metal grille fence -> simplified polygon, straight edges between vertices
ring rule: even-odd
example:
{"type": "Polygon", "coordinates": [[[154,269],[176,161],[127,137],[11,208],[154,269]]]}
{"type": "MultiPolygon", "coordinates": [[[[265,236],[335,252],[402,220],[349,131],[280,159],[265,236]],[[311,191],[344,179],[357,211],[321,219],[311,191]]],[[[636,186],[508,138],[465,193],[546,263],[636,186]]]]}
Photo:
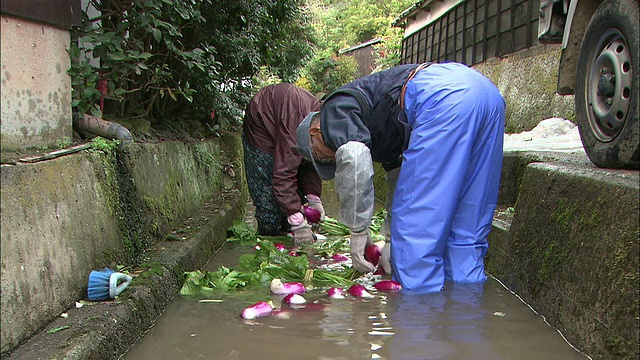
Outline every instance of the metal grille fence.
{"type": "Polygon", "coordinates": [[[538,45],[537,33],[538,29],[539,0],[467,0],[455,6],[436,20],[403,40],[401,63],[419,63],[427,61],[439,62],[448,61],[457,61],[470,66],[494,57],[498,57],[523,49],[538,45]]]}

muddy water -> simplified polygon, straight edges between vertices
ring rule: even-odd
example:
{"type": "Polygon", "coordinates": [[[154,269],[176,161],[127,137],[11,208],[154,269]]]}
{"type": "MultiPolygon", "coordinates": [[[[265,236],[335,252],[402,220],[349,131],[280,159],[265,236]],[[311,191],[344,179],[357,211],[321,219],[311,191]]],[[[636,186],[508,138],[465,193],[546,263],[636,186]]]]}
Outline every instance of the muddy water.
{"type": "MultiPolygon", "coordinates": [[[[123,359],[309,359],[326,360],[357,359],[422,360],[426,359],[549,360],[588,359],[570,346],[556,330],[548,326],[545,321],[496,280],[492,279],[481,285],[448,284],[440,294],[418,294],[372,292],[373,298],[329,299],[322,289],[311,290],[305,296],[310,305],[300,309],[294,309],[282,304],[277,314],[245,321],[239,316],[243,308],[258,301],[271,299],[278,306],[280,298],[269,296],[268,289],[227,293],[212,293],[204,297],[178,297],[145,336],[124,355],[123,359]]],[[[215,255],[207,266],[207,270],[215,270],[221,265],[232,267],[236,266],[238,256],[251,250],[238,245],[228,244],[215,255]]],[[[331,199],[333,194],[325,192],[323,196],[329,215],[336,214],[337,205],[331,199]]],[[[249,206],[247,221],[253,223],[249,206]]]]}

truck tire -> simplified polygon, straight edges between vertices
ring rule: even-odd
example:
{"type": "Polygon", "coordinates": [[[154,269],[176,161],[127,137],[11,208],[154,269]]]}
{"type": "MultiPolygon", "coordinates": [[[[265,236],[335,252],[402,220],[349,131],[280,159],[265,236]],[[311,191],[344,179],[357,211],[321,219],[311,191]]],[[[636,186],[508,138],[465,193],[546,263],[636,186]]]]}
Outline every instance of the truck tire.
{"type": "Polygon", "coordinates": [[[575,98],[576,115],[581,139],[588,157],[596,166],[608,168],[640,169],[640,125],[638,119],[638,79],[640,74],[638,14],[639,10],[638,0],[606,0],[601,4],[593,15],[584,36],[578,59],[575,98]]]}

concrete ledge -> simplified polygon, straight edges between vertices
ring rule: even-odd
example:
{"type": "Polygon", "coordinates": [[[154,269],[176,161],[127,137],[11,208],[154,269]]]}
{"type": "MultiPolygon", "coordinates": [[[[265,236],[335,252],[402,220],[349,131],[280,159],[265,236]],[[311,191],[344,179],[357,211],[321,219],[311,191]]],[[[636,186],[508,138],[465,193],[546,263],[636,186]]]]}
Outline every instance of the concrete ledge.
{"type": "MultiPolygon", "coordinates": [[[[600,169],[588,163],[555,161],[544,163],[533,162],[527,166],[521,178],[515,176],[510,180],[520,182],[513,220],[496,218],[490,238],[490,247],[487,259],[487,271],[499,279],[547,319],[550,324],[559,329],[572,344],[594,359],[637,359],[639,332],[639,222],[639,177],[637,171],[620,171],[600,169]]],[[[509,164],[521,164],[512,159],[505,162],[505,171],[518,173],[517,166],[509,171],[509,164]]],[[[503,184],[507,188],[514,185],[503,184]]]]}

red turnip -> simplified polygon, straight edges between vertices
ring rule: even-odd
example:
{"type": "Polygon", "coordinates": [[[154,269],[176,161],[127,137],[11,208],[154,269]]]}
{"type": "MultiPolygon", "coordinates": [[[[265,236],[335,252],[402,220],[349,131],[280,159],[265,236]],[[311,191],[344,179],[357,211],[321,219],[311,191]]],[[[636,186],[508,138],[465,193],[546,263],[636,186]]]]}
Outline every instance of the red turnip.
{"type": "Polygon", "coordinates": [[[365,252],[364,256],[366,260],[376,266],[378,265],[380,257],[381,257],[381,251],[379,247],[375,244],[370,244],[365,247],[365,252]]]}
{"type": "Polygon", "coordinates": [[[273,306],[268,302],[260,301],[244,309],[241,314],[242,318],[247,319],[252,319],[270,314],[273,310],[273,306]]]}
{"type": "Polygon", "coordinates": [[[355,297],[365,297],[369,298],[373,297],[366,289],[364,286],[358,284],[354,284],[346,291],[350,294],[355,297]]]}
{"type": "Polygon", "coordinates": [[[296,249],[291,249],[288,253],[289,256],[293,256],[295,257],[300,256],[300,255],[296,249]]]}
{"type": "Polygon", "coordinates": [[[343,289],[338,287],[333,287],[327,290],[327,293],[330,298],[337,299],[343,299],[345,298],[343,289]]]}
{"type": "Polygon", "coordinates": [[[335,254],[332,256],[332,260],[335,262],[342,262],[347,261],[350,259],[344,255],[340,254],[335,254]]]}
{"type": "Polygon", "coordinates": [[[309,223],[317,223],[320,221],[321,217],[321,212],[318,210],[309,206],[303,206],[303,214],[309,223]]]}
{"type": "Polygon", "coordinates": [[[306,290],[303,284],[299,282],[290,282],[284,283],[279,279],[273,279],[270,284],[270,289],[273,294],[279,295],[298,294],[303,294],[306,290]]]}
{"type": "Polygon", "coordinates": [[[374,285],[375,288],[380,291],[394,291],[401,290],[402,288],[401,284],[395,281],[391,280],[382,280],[374,285]]]}
{"type": "Polygon", "coordinates": [[[306,303],[306,299],[302,296],[298,294],[289,294],[283,298],[283,302],[284,302],[288,304],[297,305],[304,304],[306,303]]]}

